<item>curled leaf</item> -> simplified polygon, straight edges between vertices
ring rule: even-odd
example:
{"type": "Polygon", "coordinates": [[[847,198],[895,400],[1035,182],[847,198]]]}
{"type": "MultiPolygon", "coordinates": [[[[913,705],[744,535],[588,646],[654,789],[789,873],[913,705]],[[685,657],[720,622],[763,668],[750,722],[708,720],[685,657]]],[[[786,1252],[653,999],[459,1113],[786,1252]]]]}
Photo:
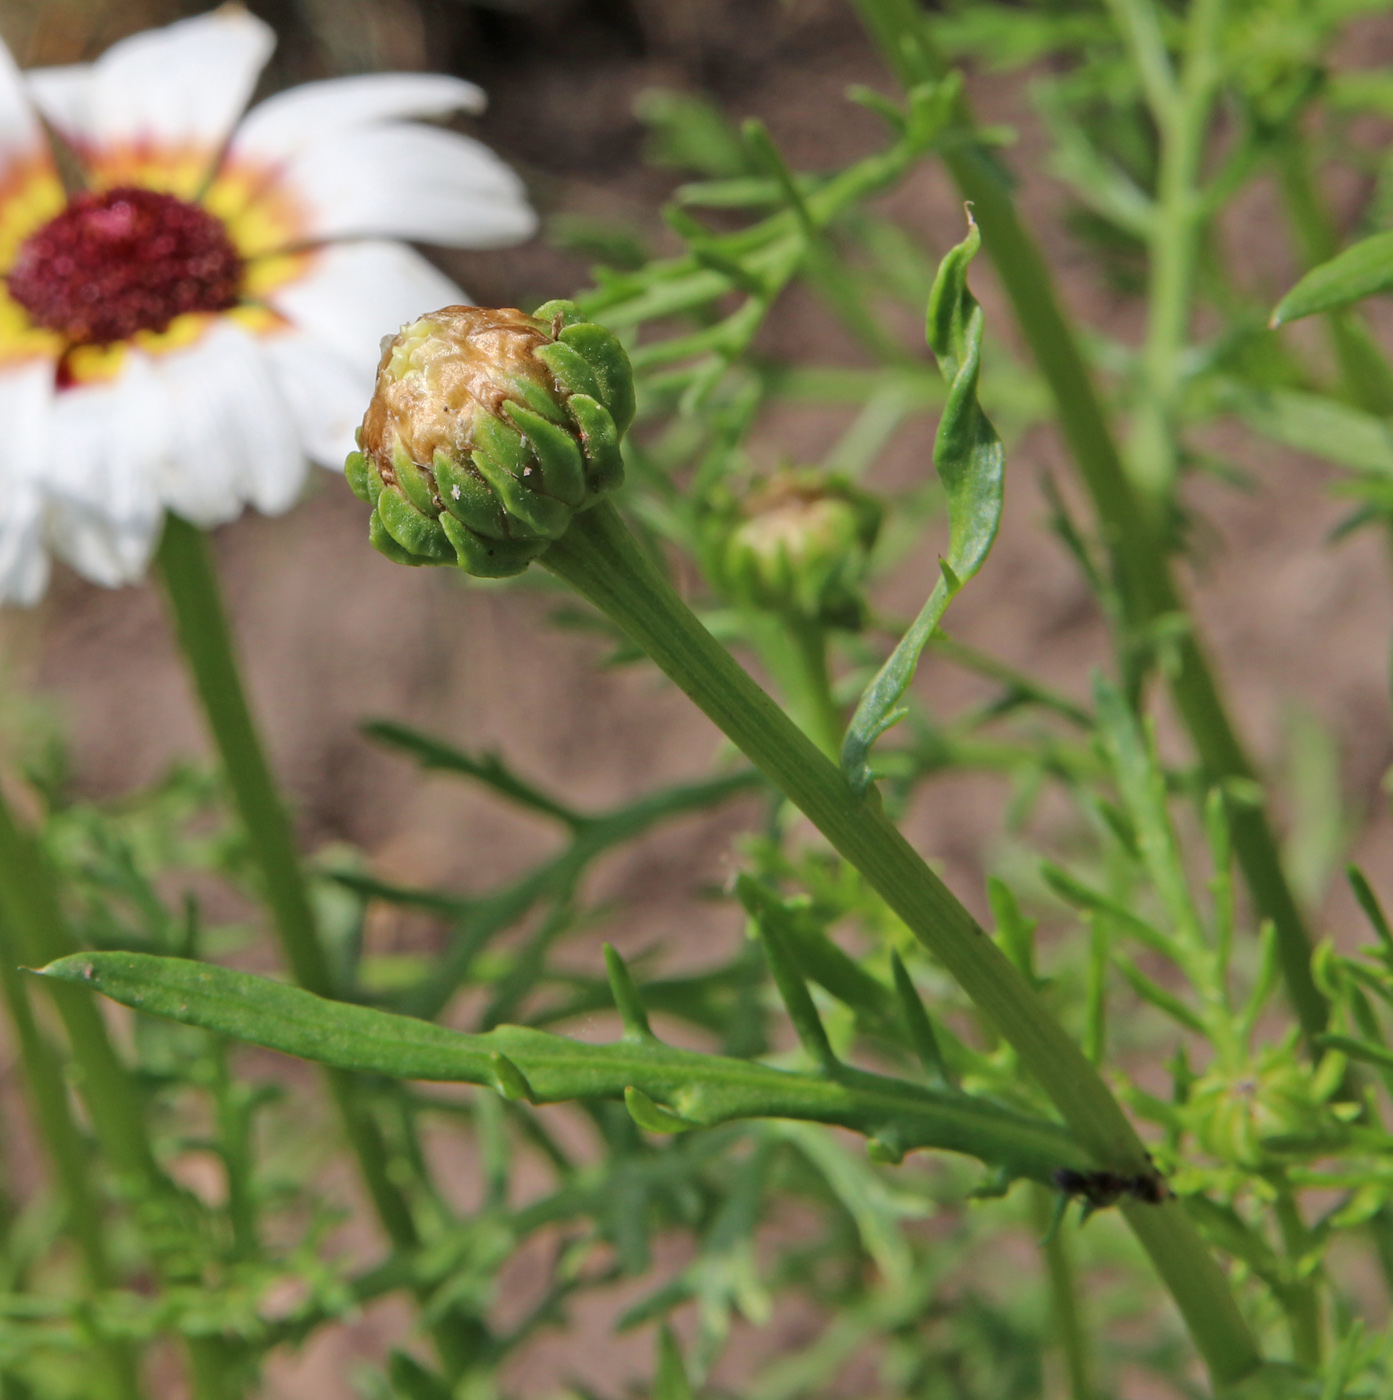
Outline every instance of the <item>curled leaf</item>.
{"type": "Polygon", "coordinates": [[[900,702],[912,680],[921,655],[953,597],[981,567],[997,534],[1002,510],[1005,456],[999,436],[980,406],[977,395],[983,327],[982,310],[967,287],[967,270],[980,245],[980,232],[971,220],[967,237],[943,258],[928,300],[926,337],[950,389],[935,439],[934,462],[948,499],[950,538],[947,555],[940,560],[940,576],[926,604],[862,696],[843,743],[842,766],[855,791],[863,794],[873,777],[868,758],[877,739],[906,713],[900,702]]]}

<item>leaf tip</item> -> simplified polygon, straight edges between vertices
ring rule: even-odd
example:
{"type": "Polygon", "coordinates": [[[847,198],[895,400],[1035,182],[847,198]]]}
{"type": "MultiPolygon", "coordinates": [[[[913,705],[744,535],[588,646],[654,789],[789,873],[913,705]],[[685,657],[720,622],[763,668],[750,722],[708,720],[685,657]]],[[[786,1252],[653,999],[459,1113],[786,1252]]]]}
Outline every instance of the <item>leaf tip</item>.
{"type": "Polygon", "coordinates": [[[631,1040],[650,1040],[654,1038],[640,994],[625,961],[613,946],[607,942],[603,946],[603,954],[611,993],[620,1016],[625,1038],[631,1040]]]}
{"type": "Polygon", "coordinates": [[[699,1125],[656,1103],[651,1097],[635,1086],[631,1085],[624,1090],[624,1101],[626,1109],[637,1126],[647,1131],[667,1135],[689,1131],[699,1125]]]}
{"type": "Polygon", "coordinates": [[[75,982],[82,981],[90,983],[96,979],[97,969],[91,957],[85,954],[71,954],[53,960],[41,967],[20,966],[19,970],[28,975],[56,980],[75,982]]]}
{"type": "Polygon", "coordinates": [[[490,1058],[493,1086],[500,1096],[509,1102],[532,1101],[532,1093],[530,1085],[526,1077],[513,1061],[500,1052],[494,1052],[490,1058]]]}

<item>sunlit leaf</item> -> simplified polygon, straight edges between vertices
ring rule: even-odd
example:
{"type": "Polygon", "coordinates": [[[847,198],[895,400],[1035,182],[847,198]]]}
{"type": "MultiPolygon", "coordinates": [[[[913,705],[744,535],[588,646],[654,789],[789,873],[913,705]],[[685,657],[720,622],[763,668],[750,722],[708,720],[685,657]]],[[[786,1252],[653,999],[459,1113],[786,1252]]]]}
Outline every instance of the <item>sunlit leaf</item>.
{"type": "Polygon", "coordinates": [[[136,1009],[334,1067],[402,1079],[464,1082],[526,1092],[534,1103],[624,1098],[629,1089],[695,1127],[755,1116],[830,1122],[894,1144],[901,1151],[928,1145],[966,1153],[1048,1183],[1057,1168],[1084,1160],[1065,1129],[962,1093],[931,1088],[840,1066],[834,1075],[793,1073],[750,1061],[677,1049],[652,1039],[596,1045],[508,1024],[484,1034],[464,1034],[419,1019],[323,999],[291,986],[208,964],[141,954],[96,954],[60,958],[42,971],[47,978],[89,987],[136,1009]]]}

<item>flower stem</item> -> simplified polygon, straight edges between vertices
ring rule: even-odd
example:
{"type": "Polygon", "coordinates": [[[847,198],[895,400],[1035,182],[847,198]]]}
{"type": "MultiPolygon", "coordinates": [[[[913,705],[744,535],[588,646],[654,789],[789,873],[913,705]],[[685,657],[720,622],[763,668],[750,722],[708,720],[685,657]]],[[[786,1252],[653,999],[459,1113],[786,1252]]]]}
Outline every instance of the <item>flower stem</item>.
{"type": "MultiPolygon", "coordinates": [[[[1062,310],[1043,256],[1017,215],[1008,186],[990,153],[968,140],[947,145],[940,154],[963,196],[973,203],[974,215],[1025,338],[1056,403],[1061,430],[1092,501],[1119,590],[1127,632],[1134,638],[1146,638],[1162,617],[1187,614],[1173,578],[1165,546],[1127,474],[1074,331],[1062,310]]],[[[1277,928],[1284,981],[1308,1043],[1326,1028],[1329,1007],[1310,973],[1311,939],[1281,866],[1277,844],[1263,807],[1235,803],[1231,815],[1233,846],[1258,912],[1277,928]]],[[[1211,785],[1255,776],[1225,707],[1193,624],[1177,638],[1170,684],[1175,702],[1211,785]]],[[[912,85],[940,78],[944,67],[930,46],[914,0],[852,0],[867,27],[903,84],[912,85]]]]}
{"type": "Polygon", "coordinates": [[[828,635],[825,629],[817,624],[798,619],[789,619],[790,641],[798,662],[803,682],[802,689],[808,712],[808,731],[823,752],[834,758],[839,754],[845,725],[845,717],[833,694],[828,662],[828,635]]]}
{"type": "Polygon", "coordinates": [[[846,718],[833,697],[829,672],[826,630],[813,621],[786,614],[753,614],[750,619],[761,659],[784,697],[790,713],[802,729],[825,754],[835,759],[840,751],[846,718]]]}
{"type": "MultiPolygon", "coordinates": [[[[855,795],[843,776],[704,628],[644,555],[610,503],[604,502],[576,517],[567,533],[548,550],[541,561],[606,614],[669,676],[864,875],[930,952],[948,969],[1000,1034],[1016,1048],[1080,1143],[1099,1165],[1123,1172],[1150,1172],[1145,1147],[1105,1083],[1011,963],[887,818],[873,789],[863,798],[855,795]]],[[[1178,1200],[1158,1205],[1132,1204],[1125,1213],[1174,1297],[1217,1383],[1233,1382],[1259,1365],[1259,1355],[1220,1269],[1200,1240],[1178,1200]]]]}
{"type": "MultiPolygon", "coordinates": [[[[330,999],[336,994],[330,966],[319,938],[296,850],[290,819],[280,797],[246,697],[213,562],[201,530],[168,513],[158,553],[159,566],[174,616],[177,634],[252,849],[281,948],[299,986],[330,999]]],[[[389,1177],[387,1146],[351,1075],[328,1069],[325,1076],[364,1183],[384,1231],[397,1251],[410,1251],[420,1243],[408,1202],[389,1177]]],[[[466,1362],[447,1326],[432,1331],[444,1362],[457,1370],[466,1362]]]]}

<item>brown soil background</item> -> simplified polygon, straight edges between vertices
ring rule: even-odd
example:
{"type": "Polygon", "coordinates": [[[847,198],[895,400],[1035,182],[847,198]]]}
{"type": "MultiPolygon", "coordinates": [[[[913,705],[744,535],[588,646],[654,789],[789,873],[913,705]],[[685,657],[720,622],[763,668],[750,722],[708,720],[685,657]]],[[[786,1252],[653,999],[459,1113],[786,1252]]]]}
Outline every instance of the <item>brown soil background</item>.
{"type": "MultiPolygon", "coordinates": [[[[475,749],[495,748],[578,804],[606,804],[708,769],[720,738],[686,701],[645,670],[600,671],[598,644],[545,626],[553,598],[538,588],[472,588],[441,571],[396,569],[366,548],[364,514],[343,483],[323,473],[305,503],[280,520],[249,516],[217,534],[216,547],[256,706],[297,813],[305,848],[350,840],[389,878],[481,890],[522,867],[544,849],[547,835],[491,803],[370,748],[357,733],[363,718],[390,714],[475,749]]],[[[357,68],[450,68],[483,84],[492,105],[470,128],[522,170],[544,215],[577,211],[655,231],[670,177],[642,166],[634,96],[654,85],[707,90],[735,117],[761,116],[795,166],[833,167],[876,147],[878,123],[842,96],[850,83],[888,84],[841,0],[501,0],[489,8],[426,0],[305,0],[256,8],[284,37],[264,87],[357,68]]],[[[1344,796],[1360,830],[1351,853],[1387,891],[1393,832],[1381,783],[1393,757],[1387,691],[1391,601],[1385,542],[1371,530],[1333,547],[1326,536],[1343,513],[1326,466],[1218,431],[1209,441],[1255,474],[1246,495],[1202,478],[1186,489],[1209,541],[1192,588],[1197,612],[1250,748],[1266,766],[1281,763],[1283,716],[1300,703],[1332,729],[1341,749],[1344,796]]],[[[118,796],[154,779],[181,755],[208,753],[158,594],[150,585],[108,592],[61,573],[41,607],[0,617],[0,655],[9,685],[38,698],[69,737],[78,789],[89,796],[118,796]]],[[[953,609],[956,634],[1080,696],[1108,652],[1093,600],[1043,524],[1039,469],[1068,470],[1053,432],[1039,429],[1013,444],[1004,530],[985,574],[953,609]]],[[[735,915],[693,899],[699,885],[723,879],[744,814],[735,808],[656,836],[606,865],[594,892],[626,900],[620,946],[664,936],[675,960],[699,961],[710,936],[735,937],[735,915]]],[[[1138,307],[1110,293],[1060,223],[1065,199],[1043,169],[1043,145],[1021,79],[978,73],[971,86],[983,119],[1015,123],[1022,137],[1010,153],[1027,219],[1042,239],[1071,306],[1082,319],[1128,341],[1139,333],[1138,307]]],[[[1007,793],[1003,780],[956,776],[928,786],[912,815],[911,834],[972,908],[981,911],[1007,793]]],[[[0,28],[22,65],[89,59],[120,35],[199,9],[158,0],[4,0],[0,28]]],[[[612,1394],[625,1379],[649,1374],[649,1338],[610,1338],[603,1309],[586,1309],[568,1333],[546,1335],[511,1373],[519,1393],[542,1393],[574,1374],[612,1394]]],[[[440,258],[480,303],[529,305],[585,285],[585,264],[538,242],[520,249],[440,258]]],[[[268,1377],[267,1396],[347,1397],[352,1359],[375,1355],[401,1332],[402,1317],[388,1307],[317,1343],[268,1377]]],[[[1295,268],[1273,191],[1259,185],[1232,214],[1225,233],[1246,284],[1275,295],[1295,268]]],[[[962,212],[941,170],[925,164],[888,206],[938,252],[960,237],[962,212]]],[[[765,343],[822,363],[859,363],[858,351],[809,302],[794,295],[776,310],[765,343]]],[[[759,439],[767,458],[817,456],[838,419],[820,414],[769,425],[759,439]]],[[[900,434],[872,480],[902,484],[929,470],[930,422],[900,434]]],[[[934,550],[926,547],[883,581],[883,601],[904,612],[916,606],[933,575],[934,550]]],[[[936,713],[949,714],[982,692],[941,663],[927,664],[917,684],[936,713]]],[[[1359,67],[1393,58],[1393,22],[1364,22],[1345,50],[1359,67]]],[[[1320,912],[1321,927],[1348,943],[1360,936],[1350,900],[1336,882],[1320,912]]],[[[996,334],[1011,340],[1009,317],[983,259],[973,274],[996,334]]],[[[1364,187],[1333,172],[1330,192],[1351,218],[1364,187]]],[[[757,1342],[764,1355],[797,1343],[796,1319],[757,1342]]],[[[596,950],[588,940],[569,954],[587,962],[596,950]]]]}

